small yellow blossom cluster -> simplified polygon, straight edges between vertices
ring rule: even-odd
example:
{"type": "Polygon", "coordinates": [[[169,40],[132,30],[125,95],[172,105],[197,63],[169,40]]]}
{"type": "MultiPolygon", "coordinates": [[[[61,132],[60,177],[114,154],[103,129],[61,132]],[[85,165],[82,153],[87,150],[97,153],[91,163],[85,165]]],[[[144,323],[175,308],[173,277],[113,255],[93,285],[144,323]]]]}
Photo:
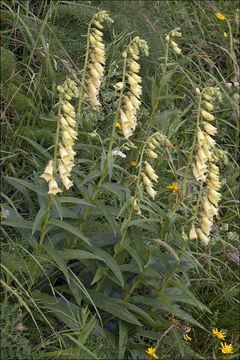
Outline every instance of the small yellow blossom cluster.
{"type": "MultiPolygon", "coordinates": [[[[143,172],[141,173],[143,180],[144,185],[147,192],[151,198],[155,199],[156,192],[153,188],[152,180],[156,182],[158,181],[158,176],[155,172],[151,165],[146,161],[145,162],[145,168],[147,175],[143,172]]],[[[146,153],[148,157],[154,159],[158,158],[158,154],[153,150],[160,145],[159,141],[163,143],[166,139],[166,136],[165,136],[158,132],[151,139],[147,144],[148,148],[146,153]]]]}
{"type": "MultiPolygon", "coordinates": [[[[234,354],[233,347],[231,343],[228,346],[226,342],[225,343],[221,342],[221,348],[218,349],[224,354],[234,354]]],[[[220,331],[216,328],[217,329],[213,329],[212,332],[218,339],[224,340],[226,336],[226,333],[221,330],[220,331]]]]}
{"type": "MultiPolygon", "coordinates": [[[[198,146],[197,150],[196,163],[192,165],[193,174],[197,181],[207,181],[207,196],[203,200],[203,211],[201,219],[201,229],[198,229],[196,234],[194,225],[192,225],[189,235],[190,239],[197,239],[197,233],[201,241],[206,245],[209,243],[209,236],[213,222],[213,217],[218,215],[218,203],[220,200],[221,196],[218,191],[221,186],[219,179],[219,167],[213,162],[219,159],[213,154],[212,150],[215,145],[215,141],[211,136],[215,135],[218,129],[209,123],[203,120],[202,125],[205,131],[202,131],[200,127],[197,130],[198,146]]],[[[214,108],[211,102],[213,96],[217,96],[221,100],[221,95],[218,88],[214,88],[205,88],[203,92],[204,101],[203,102],[204,106],[208,111],[204,109],[201,109],[201,114],[204,119],[208,121],[214,121],[214,116],[209,111],[212,111],[214,108]]],[[[201,91],[197,88],[195,93],[199,94],[201,91]]]]}
{"type": "Polygon", "coordinates": [[[171,37],[182,37],[182,34],[177,30],[181,30],[180,29],[179,27],[175,29],[170,32],[165,38],[168,43],[170,40],[170,45],[173,49],[178,55],[181,54],[181,50],[178,45],[175,41],[171,40],[171,37]]]}
{"type": "MultiPolygon", "coordinates": [[[[128,69],[127,77],[129,86],[131,91],[126,94],[123,99],[124,101],[124,110],[120,109],[121,124],[117,123],[117,126],[121,128],[124,136],[127,140],[131,136],[132,136],[137,124],[137,112],[140,107],[141,103],[140,99],[142,92],[142,86],[139,84],[142,82],[142,78],[137,74],[140,70],[140,66],[138,62],[140,50],[140,48],[147,57],[149,53],[148,48],[146,41],[141,39],[138,36],[133,39],[131,43],[128,47],[128,51],[123,53],[123,57],[125,58],[128,56],[128,52],[130,53],[130,58],[128,62],[128,69]]],[[[120,91],[123,87],[123,83],[117,83],[114,87],[120,91]]]]}
{"type": "Polygon", "coordinates": [[[61,93],[66,100],[70,101],[72,98],[73,97],[78,97],[79,95],[79,90],[75,82],[76,81],[74,81],[70,79],[68,77],[62,86],[60,85],[57,86],[57,90],[61,93]]]}
{"type": "MultiPolygon", "coordinates": [[[[63,111],[63,115],[60,113],[58,121],[59,119],[61,125],[62,135],[62,143],[59,143],[59,151],[61,159],[58,159],[58,170],[63,184],[67,190],[73,185],[73,182],[69,179],[70,173],[74,164],[74,157],[76,153],[73,151],[73,147],[74,141],[77,137],[77,133],[74,129],[77,123],[75,119],[76,115],[74,108],[67,99],[72,98],[72,96],[78,96],[78,90],[76,85],[74,81],[67,79],[62,86],[60,86],[57,88],[63,98],[61,105],[63,111]]],[[[43,178],[49,183],[49,194],[57,195],[56,194],[62,191],[58,186],[56,181],[53,176],[53,160],[50,160],[44,172],[41,176],[43,178]]]]}
{"type": "Polygon", "coordinates": [[[90,52],[91,62],[89,66],[90,73],[91,75],[88,80],[88,102],[93,106],[101,106],[101,105],[98,99],[99,91],[102,79],[104,74],[105,56],[105,46],[102,40],[103,32],[99,30],[103,29],[101,22],[105,21],[114,22],[109,16],[106,11],[103,11],[97,14],[96,14],[93,22],[94,28],[91,28],[91,32],[89,38],[92,47],[90,52]]]}

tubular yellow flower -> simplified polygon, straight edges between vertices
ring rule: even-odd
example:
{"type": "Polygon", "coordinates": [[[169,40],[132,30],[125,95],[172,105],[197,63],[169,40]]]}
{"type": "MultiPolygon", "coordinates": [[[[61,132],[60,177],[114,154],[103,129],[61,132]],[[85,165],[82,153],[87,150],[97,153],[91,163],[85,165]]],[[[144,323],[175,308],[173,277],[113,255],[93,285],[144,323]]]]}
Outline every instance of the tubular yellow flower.
{"type": "Polygon", "coordinates": [[[175,52],[175,53],[179,55],[180,53],[181,55],[181,49],[177,46],[178,47],[174,47],[173,49],[175,52]]]}
{"type": "Polygon", "coordinates": [[[65,118],[69,125],[75,127],[77,123],[76,122],[74,119],[67,115],[66,114],[65,118]]]}
{"type": "Polygon", "coordinates": [[[117,91],[118,91],[122,89],[123,87],[123,82],[119,82],[117,83],[113,86],[117,91]]]}
{"type": "Polygon", "coordinates": [[[216,165],[212,163],[210,165],[210,172],[211,172],[217,175],[219,174],[219,167],[216,165]]]}
{"type": "Polygon", "coordinates": [[[52,194],[55,195],[59,192],[62,192],[61,188],[60,190],[59,188],[57,184],[57,183],[53,177],[49,182],[49,189],[48,194],[52,194]]]}
{"type": "Polygon", "coordinates": [[[205,140],[204,134],[200,128],[198,128],[197,132],[198,142],[200,145],[204,145],[202,144],[206,141],[205,140]]]}
{"type": "Polygon", "coordinates": [[[71,155],[67,152],[65,147],[60,143],[59,144],[59,150],[61,158],[63,162],[64,163],[70,160],[71,160],[71,155]]]}
{"type": "Polygon", "coordinates": [[[213,204],[209,202],[207,198],[205,196],[203,204],[204,214],[211,220],[212,220],[214,215],[217,216],[218,214],[218,210],[213,204]]]}
{"type": "Polygon", "coordinates": [[[149,347],[147,351],[146,349],[146,353],[147,353],[157,359],[158,359],[158,358],[155,353],[156,349],[151,347],[150,348],[149,347]]]}
{"type": "Polygon", "coordinates": [[[194,240],[197,239],[197,235],[196,230],[194,224],[192,224],[189,234],[189,238],[190,240],[194,240]]]}
{"type": "Polygon", "coordinates": [[[212,332],[214,335],[220,339],[223,339],[223,341],[226,336],[226,333],[221,330],[219,332],[217,328],[215,329],[213,329],[212,332]]]}
{"type": "Polygon", "coordinates": [[[44,178],[48,183],[53,177],[53,160],[50,160],[48,163],[47,167],[45,168],[44,172],[40,177],[44,178]]]}
{"type": "Polygon", "coordinates": [[[205,216],[207,215],[203,215],[201,221],[201,228],[207,236],[208,236],[211,230],[211,228],[213,224],[211,220],[207,218],[209,217],[205,216]]]}
{"type": "Polygon", "coordinates": [[[128,65],[130,70],[136,73],[138,73],[140,69],[140,65],[136,62],[137,61],[131,60],[128,65]]]}
{"type": "Polygon", "coordinates": [[[201,111],[201,115],[207,120],[209,121],[213,121],[215,117],[213,115],[202,109],[201,111]]]}
{"type": "Polygon", "coordinates": [[[209,189],[208,194],[208,198],[212,204],[213,204],[217,207],[218,206],[218,202],[219,202],[221,198],[221,194],[217,192],[217,191],[213,189],[209,189]]]}
{"type": "Polygon", "coordinates": [[[150,158],[154,158],[154,159],[158,158],[158,156],[154,151],[150,150],[149,151],[148,149],[147,154],[150,158]]]}
{"type": "Polygon", "coordinates": [[[206,122],[203,122],[203,125],[206,132],[210,135],[215,135],[217,132],[217,128],[206,122]]]}
{"type": "Polygon", "coordinates": [[[212,99],[212,97],[211,96],[207,94],[203,94],[203,96],[207,101],[208,99],[208,101],[212,99]]]}
{"type": "Polygon", "coordinates": [[[67,191],[73,184],[72,180],[71,182],[70,179],[68,177],[64,176],[65,177],[61,177],[61,179],[67,191]]]}
{"type": "Polygon", "coordinates": [[[58,164],[58,168],[61,178],[62,178],[66,177],[70,175],[69,171],[68,171],[61,160],[59,158],[58,162],[59,166],[58,164]]]}
{"type": "Polygon", "coordinates": [[[143,173],[141,173],[142,177],[143,177],[143,181],[145,186],[150,186],[151,188],[152,184],[152,183],[148,177],[143,173]]]}
{"type": "Polygon", "coordinates": [[[197,229],[197,232],[198,236],[203,243],[207,246],[210,240],[200,229],[197,229]]]}
{"type": "Polygon", "coordinates": [[[146,186],[146,190],[149,195],[149,196],[153,198],[154,201],[155,197],[155,196],[157,192],[151,187],[153,186],[146,186]]]}
{"type": "Polygon", "coordinates": [[[219,348],[222,352],[224,354],[234,354],[233,348],[231,342],[228,346],[226,343],[227,342],[223,343],[221,341],[221,348],[219,348]]]}
{"type": "Polygon", "coordinates": [[[155,172],[154,170],[148,162],[145,162],[145,165],[148,176],[154,181],[156,182],[158,181],[158,177],[155,172]]]}
{"type": "Polygon", "coordinates": [[[212,104],[206,101],[204,101],[204,104],[207,110],[212,111],[214,107],[213,106],[212,104]]]}
{"type": "Polygon", "coordinates": [[[206,144],[210,147],[216,146],[215,145],[216,143],[214,139],[213,139],[206,133],[204,133],[205,138],[206,142],[206,144]]]}

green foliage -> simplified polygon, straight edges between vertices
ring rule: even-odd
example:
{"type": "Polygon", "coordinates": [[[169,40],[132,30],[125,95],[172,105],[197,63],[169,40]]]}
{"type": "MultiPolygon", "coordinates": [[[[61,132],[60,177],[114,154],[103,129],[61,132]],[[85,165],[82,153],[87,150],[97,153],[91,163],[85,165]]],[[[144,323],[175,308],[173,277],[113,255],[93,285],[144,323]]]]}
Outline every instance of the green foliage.
{"type": "Polygon", "coordinates": [[[3,2],[3,43],[1,54],[1,92],[3,119],[3,155],[1,159],[4,180],[2,190],[1,225],[5,240],[2,244],[2,266],[3,272],[2,291],[3,309],[1,321],[3,359],[21,358],[118,359],[145,359],[147,348],[154,347],[159,359],[194,358],[198,359],[221,358],[218,341],[211,333],[212,328],[224,329],[227,333],[227,342],[234,345],[234,357],[238,356],[238,321],[236,314],[238,310],[239,254],[237,249],[239,209],[238,165],[239,111],[237,85],[238,78],[237,55],[237,31],[239,27],[235,2],[213,2],[228,19],[220,22],[207,2],[169,1],[59,1],[3,2]],[[222,103],[214,102],[214,124],[217,128],[215,154],[219,159],[222,200],[219,207],[219,216],[210,233],[211,241],[207,247],[197,240],[189,241],[189,229],[192,223],[200,224],[202,200],[207,190],[191,173],[191,163],[195,161],[196,135],[200,114],[200,101],[195,92],[196,87],[203,89],[209,86],[218,87],[223,99],[222,103]],[[67,191],[61,183],[61,175],[53,174],[62,191],[55,195],[48,194],[48,183],[40,177],[49,160],[56,162],[55,151],[62,135],[58,130],[60,125],[59,114],[62,109],[62,98],[58,96],[59,87],[68,78],[75,80],[80,91],[78,98],[69,100],[76,111],[78,137],[74,144],[75,158],[71,176],[74,185],[67,191]],[[150,48],[150,57],[140,56],[143,93],[141,106],[137,113],[137,128],[128,140],[114,124],[120,120],[119,108],[123,108],[123,92],[115,90],[113,85],[122,81],[125,65],[122,55],[131,40],[137,35],[146,40],[150,48]],[[115,24],[104,22],[103,39],[106,49],[106,64],[99,97],[102,106],[97,109],[91,106],[86,95],[91,77],[84,59],[89,50],[87,45],[88,25],[94,15],[102,9],[107,11],[115,24]],[[150,163],[159,179],[154,183],[155,196],[150,197],[142,180],[141,172],[145,172],[145,160],[150,163]],[[182,36],[175,39],[182,51],[179,56],[165,40],[165,36],[180,24],[182,36]],[[157,159],[148,157],[147,152],[153,139],[158,142],[154,150],[158,155],[157,159]],[[182,338],[187,334],[193,339],[190,343],[182,338]],[[24,331],[15,330],[18,323],[23,325],[24,331]],[[174,182],[178,186],[176,191],[168,187],[174,182]],[[178,319],[177,324],[170,320],[170,316],[178,319]]]}

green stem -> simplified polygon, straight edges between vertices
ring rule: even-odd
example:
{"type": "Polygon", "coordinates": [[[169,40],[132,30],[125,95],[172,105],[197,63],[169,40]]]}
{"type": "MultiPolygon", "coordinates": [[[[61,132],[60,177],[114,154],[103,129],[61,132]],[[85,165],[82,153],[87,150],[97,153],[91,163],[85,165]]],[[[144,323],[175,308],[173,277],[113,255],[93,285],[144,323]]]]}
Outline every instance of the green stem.
{"type": "MultiPolygon", "coordinates": [[[[46,228],[47,226],[50,213],[51,203],[52,205],[52,200],[51,196],[49,196],[48,201],[48,203],[46,211],[46,214],[42,228],[39,243],[38,248],[36,252],[36,257],[39,257],[43,245],[43,241],[46,233],[46,228]]],[[[33,270],[33,273],[31,279],[31,281],[28,287],[28,290],[26,291],[30,291],[34,283],[37,270],[38,266],[37,262],[33,270]]]]}
{"type": "MultiPolygon", "coordinates": [[[[83,69],[82,76],[81,85],[79,94],[77,110],[77,114],[80,115],[81,113],[82,106],[82,102],[84,95],[84,91],[86,74],[88,63],[89,53],[90,35],[90,31],[92,24],[94,20],[94,17],[93,17],[88,26],[87,37],[87,47],[85,56],[85,60],[83,69]]],[[[77,121],[76,131],[78,131],[79,121],[77,121]]]]}
{"type": "Polygon", "coordinates": [[[156,100],[152,110],[150,114],[147,126],[146,132],[146,134],[148,130],[153,117],[155,113],[158,106],[162,90],[162,89],[164,82],[167,68],[168,58],[169,47],[169,43],[167,40],[166,45],[166,49],[165,60],[163,72],[162,77],[158,91],[157,99],[156,100]]]}
{"type": "MultiPolygon", "coordinates": [[[[130,223],[131,220],[134,207],[135,199],[136,201],[137,194],[139,187],[140,180],[141,176],[142,166],[144,151],[147,144],[147,142],[146,141],[143,145],[143,148],[141,154],[139,165],[139,171],[137,179],[136,188],[132,201],[131,206],[129,213],[128,219],[127,220],[127,224],[122,235],[121,239],[117,245],[113,256],[114,260],[116,258],[121,248],[126,236],[130,223]]],[[[97,292],[100,288],[106,277],[106,275],[105,274],[101,280],[100,280],[96,289],[97,292]]],[[[149,139],[155,135],[154,133],[153,135],[151,135],[149,139]]]]}

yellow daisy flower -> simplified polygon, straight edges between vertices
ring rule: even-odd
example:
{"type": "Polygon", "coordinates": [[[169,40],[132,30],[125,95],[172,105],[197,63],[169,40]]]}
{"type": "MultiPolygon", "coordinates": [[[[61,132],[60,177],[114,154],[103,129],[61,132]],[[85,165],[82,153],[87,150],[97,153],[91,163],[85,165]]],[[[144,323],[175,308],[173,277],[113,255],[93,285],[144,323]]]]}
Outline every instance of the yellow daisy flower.
{"type": "Polygon", "coordinates": [[[172,185],[167,186],[167,188],[173,189],[172,190],[173,192],[177,192],[179,189],[178,185],[174,182],[173,181],[172,185]]]}
{"type": "Polygon", "coordinates": [[[136,166],[136,162],[135,161],[131,161],[131,166],[136,166]]]}
{"type": "Polygon", "coordinates": [[[224,33],[224,37],[227,38],[228,36],[228,35],[225,31],[224,33]]]}
{"type": "Polygon", "coordinates": [[[190,338],[189,336],[185,334],[183,337],[185,341],[190,341],[191,340],[191,336],[190,338]]]}
{"type": "Polygon", "coordinates": [[[222,331],[218,331],[217,327],[216,329],[213,329],[212,332],[214,335],[220,339],[224,339],[226,337],[226,333],[221,330],[222,331]]]}
{"type": "Polygon", "coordinates": [[[121,131],[121,124],[118,122],[116,122],[116,127],[118,127],[121,131]]]}
{"type": "Polygon", "coordinates": [[[224,20],[227,18],[219,12],[218,12],[214,14],[216,15],[215,16],[220,20],[224,20]]]}
{"type": "Polygon", "coordinates": [[[155,353],[155,348],[150,347],[150,349],[149,347],[147,351],[146,349],[146,353],[150,354],[152,356],[157,359],[158,359],[158,358],[155,353]]]}
{"type": "Polygon", "coordinates": [[[224,343],[221,342],[221,348],[219,348],[222,352],[224,354],[232,354],[234,353],[233,350],[232,344],[227,345],[226,342],[224,343]]]}

